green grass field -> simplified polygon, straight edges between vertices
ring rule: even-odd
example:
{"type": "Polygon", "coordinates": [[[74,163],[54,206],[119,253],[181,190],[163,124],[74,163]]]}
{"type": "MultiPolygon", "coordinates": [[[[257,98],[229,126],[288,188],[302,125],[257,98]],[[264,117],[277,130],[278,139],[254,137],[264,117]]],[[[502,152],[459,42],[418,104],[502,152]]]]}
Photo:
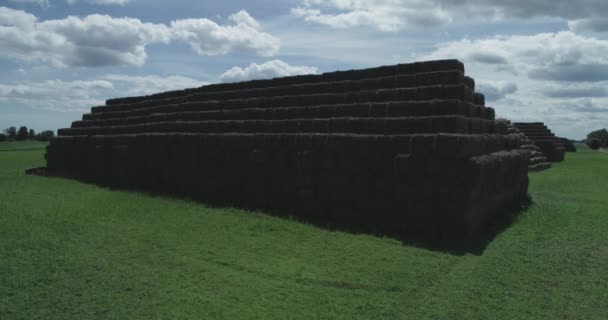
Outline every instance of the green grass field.
{"type": "Polygon", "coordinates": [[[20,151],[29,150],[38,150],[43,149],[47,146],[47,142],[33,141],[16,141],[14,142],[0,142],[0,152],[5,151],[15,151],[22,150],[20,151]]]}
{"type": "MultiPolygon", "coordinates": [[[[509,228],[493,240],[481,255],[455,255],[402,245],[395,240],[330,231],[296,222],[234,209],[215,209],[191,202],[109,190],[69,180],[24,175],[24,169],[44,165],[42,145],[38,150],[0,152],[0,319],[608,319],[608,154],[585,151],[567,155],[567,160],[544,172],[531,174],[531,194],[535,203],[509,228]]],[[[13,144],[16,149],[32,149],[13,144]]]]}

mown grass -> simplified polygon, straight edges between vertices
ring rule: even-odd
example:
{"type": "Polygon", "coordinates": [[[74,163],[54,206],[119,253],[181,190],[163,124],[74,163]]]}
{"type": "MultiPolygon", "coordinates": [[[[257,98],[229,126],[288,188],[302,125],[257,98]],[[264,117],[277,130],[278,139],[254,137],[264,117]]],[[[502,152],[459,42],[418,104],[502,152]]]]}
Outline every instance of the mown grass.
{"type": "Polygon", "coordinates": [[[26,141],[18,141],[0,142],[0,151],[7,151],[28,150],[40,150],[46,148],[47,142],[36,141],[32,140],[26,141]]]}
{"type": "Polygon", "coordinates": [[[567,160],[548,171],[532,174],[530,190],[535,204],[509,228],[492,241],[482,255],[454,255],[402,245],[395,240],[330,231],[291,221],[234,209],[217,209],[186,201],[104,189],[65,179],[24,176],[24,169],[44,165],[43,150],[0,152],[0,319],[442,319],[608,319],[608,199],[605,192],[608,175],[608,154],[585,152],[567,155],[567,160]]]}

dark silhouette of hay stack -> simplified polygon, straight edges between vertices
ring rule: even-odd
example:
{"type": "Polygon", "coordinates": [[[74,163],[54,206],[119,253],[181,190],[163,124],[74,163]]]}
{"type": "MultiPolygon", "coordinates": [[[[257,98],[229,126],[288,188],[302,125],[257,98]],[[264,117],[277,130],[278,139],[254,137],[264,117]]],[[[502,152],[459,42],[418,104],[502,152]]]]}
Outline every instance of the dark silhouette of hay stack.
{"type": "Polygon", "coordinates": [[[62,129],[47,149],[48,170],[103,185],[183,195],[214,204],[256,209],[340,229],[395,236],[404,239],[455,247],[485,232],[490,221],[527,202],[527,171],[528,153],[520,150],[520,136],[507,134],[506,126],[496,122],[493,108],[485,107],[483,95],[474,92],[474,80],[464,76],[464,65],[455,59],[388,66],[376,68],[213,85],[147,96],[107,100],[106,106],[96,107],[68,129],[62,129]]]}
{"type": "Polygon", "coordinates": [[[518,123],[514,123],[515,128],[516,128],[528,138],[534,142],[534,144],[538,146],[550,162],[560,162],[564,160],[565,149],[562,143],[561,139],[557,138],[543,122],[532,122],[528,123],[520,122],[518,123]]]}
{"type": "Polygon", "coordinates": [[[535,143],[524,134],[511,123],[511,121],[504,119],[498,119],[497,121],[505,123],[509,134],[518,134],[521,138],[521,144],[520,149],[529,151],[530,155],[529,157],[528,170],[531,171],[543,171],[552,167],[552,166],[548,159],[544,155],[539,147],[535,145],[535,143]]]}
{"type": "Polygon", "coordinates": [[[577,152],[577,150],[573,142],[567,138],[563,138],[559,137],[560,140],[565,149],[565,152],[577,152]]]}

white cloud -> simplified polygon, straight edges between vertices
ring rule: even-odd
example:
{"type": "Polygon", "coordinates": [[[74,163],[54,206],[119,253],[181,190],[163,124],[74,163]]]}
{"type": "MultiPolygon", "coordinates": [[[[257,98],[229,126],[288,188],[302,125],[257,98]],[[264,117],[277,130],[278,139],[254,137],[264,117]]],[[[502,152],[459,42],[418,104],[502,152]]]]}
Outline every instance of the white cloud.
{"type": "Polygon", "coordinates": [[[104,80],[82,81],[84,80],[70,81],[64,81],[55,79],[57,80],[49,80],[41,82],[25,82],[13,84],[0,84],[0,95],[4,98],[30,98],[35,99],[46,98],[59,92],[68,96],[71,98],[82,98],[87,96],[86,91],[105,89],[113,89],[113,84],[108,81],[104,80]]]}
{"type": "Polygon", "coordinates": [[[595,98],[608,97],[608,80],[607,82],[583,83],[551,83],[539,89],[540,93],[541,93],[548,98],[562,98],[566,99],[571,98],[573,99],[578,98],[595,98]]]}
{"type": "Polygon", "coordinates": [[[171,32],[167,27],[161,24],[142,23],[139,19],[125,18],[114,18],[104,15],[90,15],[83,18],[70,16],[64,19],[40,21],[33,15],[21,11],[0,7],[0,41],[2,45],[0,52],[6,56],[27,61],[49,64],[56,67],[71,66],[94,66],[121,65],[142,66],[145,62],[147,57],[145,47],[153,43],[168,43],[171,38],[171,32]]]}
{"type": "Polygon", "coordinates": [[[577,32],[583,32],[587,31],[596,32],[608,32],[608,20],[604,17],[592,17],[594,18],[581,19],[573,20],[568,22],[568,25],[571,30],[577,32]]]}
{"type": "Polygon", "coordinates": [[[587,64],[557,65],[552,66],[552,68],[539,68],[531,70],[529,74],[531,78],[542,80],[547,80],[571,82],[571,81],[582,82],[595,82],[608,80],[608,64],[602,63],[589,63],[587,64]]]}
{"type": "Polygon", "coordinates": [[[38,5],[42,7],[49,7],[50,5],[49,0],[8,0],[9,2],[18,3],[30,4],[34,4],[38,5]]]}
{"type": "Polygon", "coordinates": [[[186,77],[175,75],[164,77],[154,75],[140,76],[134,76],[115,74],[106,76],[93,80],[77,80],[73,81],[51,80],[36,82],[24,81],[0,84],[0,101],[6,101],[36,109],[48,110],[62,112],[87,112],[90,107],[104,104],[107,97],[145,95],[158,92],[202,86],[207,83],[186,77]]]}
{"type": "Polygon", "coordinates": [[[328,25],[337,28],[364,26],[370,26],[382,31],[395,31],[414,26],[421,27],[431,27],[446,24],[456,20],[470,21],[471,19],[484,20],[492,20],[512,18],[550,17],[570,20],[593,17],[603,19],[608,13],[608,3],[604,0],[583,0],[579,1],[559,0],[510,1],[498,0],[301,0],[300,5],[292,9],[292,14],[307,21],[328,25]]]}
{"type": "Polygon", "coordinates": [[[10,30],[6,28],[13,27],[22,30],[26,32],[34,30],[34,26],[38,19],[33,15],[23,11],[17,10],[12,9],[4,7],[0,7],[0,34],[3,38],[10,30]]]}
{"type": "Polygon", "coordinates": [[[483,39],[466,39],[439,44],[431,53],[417,56],[416,60],[457,58],[465,63],[468,75],[473,76],[478,84],[476,90],[486,95],[487,99],[496,110],[499,117],[504,117],[517,121],[543,121],[560,135],[576,138],[580,138],[591,128],[596,127],[600,123],[608,121],[608,113],[605,106],[608,105],[608,63],[608,41],[568,31],[554,33],[543,33],[531,35],[499,36],[483,39]]]}
{"type": "MultiPolygon", "coordinates": [[[[130,0],[85,0],[87,3],[99,5],[119,5],[123,6],[127,4],[130,0]]],[[[75,4],[79,1],[77,0],[66,0],[67,3],[73,5],[71,4],[75,4]]]]}
{"type": "Polygon", "coordinates": [[[604,53],[608,51],[608,41],[579,35],[569,31],[554,33],[544,33],[527,36],[498,36],[490,39],[470,40],[466,39],[438,45],[435,51],[424,58],[429,59],[458,58],[467,63],[476,63],[490,65],[507,65],[502,68],[511,70],[515,73],[524,73],[535,79],[566,81],[595,81],[608,80],[608,56],[604,53]]]}
{"type": "MultiPolygon", "coordinates": [[[[127,4],[131,0],[83,0],[86,2],[91,4],[100,5],[119,5],[123,6],[127,4]]],[[[35,4],[46,8],[50,7],[50,0],[8,0],[9,2],[18,3],[35,4]]],[[[67,3],[71,5],[78,3],[79,0],[66,0],[67,3]]]]}
{"type": "Polygon", "coordinates": [[[608,108],[605,103],[607,101],[604,99],[601,104],[600,100],[591,99],[587,98],[582,98],[584,99],[579,99],[573,100],[563,104],[562,108],[571,110],[577,112],[582,112],[594,114],[595,113],[608,113],[608,108]]]}
{"type": "Polygon", "coordinates": [[[516,95],[510,95],[503,99],[496,101],[491,105],[496,109],[498,117],[505,118],[518,122],[544,122],[556,135],[571,138],[581,139],[593,128],[599,128],[604,127],[608,120],[608,98],[571,98],[553,97],[547,96],[542,93],[538,95],[520,89],[516,95]]]}
{"type": "Polygon", "coordinates": [[[40,21],[33,14],[0,6],[0,53],[6,57],[38,63],[49,64],[56,67],[75,66],[107,66],[116,65],[143,66],[147,58],[146,46],[157,43],[168,44],[171,40],[185,41],[200,55],[212,55],[227,54],[235,51],[252,53],[264,56],[271,56],[279,50],[280,40],[260,31],[260,27],[256,20],[243,10],[229,18],[235,25],[221,26],[208,19],[190,19],[173,21],[170,28],[163,24],[145,23],[135,18],[116,18],[105,15],[90,15],[82,18],[71,16],[63,19],[40,21]]]}
{"type": "Polygon", "coordinates": [[[241,52],[248,52],[263,56],[273,56],[280,50],[280,40],[267,33],[262,32],[259,23],[245,11],[243,10],[230,16],[229,20],[235,24],[231,25],[222,26],[208,19],[188,19],[173,21],[171,25],[175,38],[188,43],[194,51],[201,55],[221,55],[236,51],[241,52]]]}
{"type": "Polygon", "coordinates": [[[66,112],[73,111],[86,111],[87,107],[99,104],[104,101],[98,94],[110,92],[114,87],[112,83],[106,80],[78,81],[49,80],[40,82],[21,82],[6,84],[0,84],[0,100],[18,103],[40,109],[66,112]]]}
{"type": "Polygon", "coordinates": [[[174,90],[199,87],[209,83],[187,77],[175,75],[164,77],[154,75],[144,76],[134,76],[114,74],[103,77],[104,80],[110,81],[118,88],[123,88],[119,90],[121,95],[128,96],[148,95],[150,94],[174,90]]]}
{"type": "Polygon", "coordinates": [[[221,82],[236,82],[257,79],[269,79],[279,77],[307,74],[314,74],[318,73],[318,69],[316,67],[302,66],[292,66],[287,63],[280,60],[274,60],[261,64],[251,63],[250,65],[244,68],[238,67],[234,67],[226,71],[220,77],[221,82]]]}
{"type": "Polygon", "coordinates": [[[409,26],[435,26],[451,22],[451,17],[444,9],[431,1],[423,0],[330,0],[326,1],[316,0],[304,0],[301,6],[292,9],[291,12],[294,16],[302,18],[307,21],[328,25],[335,28],[345,28],[363,26],[371,26],[383,31],[397,31],[409,26]]]}
{"type": "Polygon", "coordinates": [[[69,53],[60,55],[65,65],[87,66],[108,65],[125,65],[142,66],[147,58],[145,46],[155,43],[169,43],[171,39],[171,31],[165,26],[161,24],[142,23],[139,19],[125,18],[114,18],[103,15],[91,15],[83,18],[71,17],[60,20],[49,20],[39,24],[40,29],[60,38],[71,49],[69,53]]]}
{"type": "Polygon", "coordinates": [[[494,101],[499,100],[504,98],[508,95],[513,94],[517,92],[518,88],[516,84],[511,82],[491,81],[486,80],[484,81],[479,81],[476,85],[476,90],[484,94],[487,101],[494,101]]]}

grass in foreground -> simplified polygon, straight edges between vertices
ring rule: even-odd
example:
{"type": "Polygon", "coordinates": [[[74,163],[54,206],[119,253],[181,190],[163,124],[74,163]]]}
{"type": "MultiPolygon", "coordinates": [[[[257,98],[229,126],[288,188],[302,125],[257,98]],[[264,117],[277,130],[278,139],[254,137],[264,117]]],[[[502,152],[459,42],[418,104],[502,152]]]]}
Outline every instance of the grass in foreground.
{"type": "Polygon", "coordinates": [[[535,203],[516,223],[495,239],[481,256],[471,255],[458,256],[405,246],[394,240],[329,231],[287,220],[231,209],[214,209],[190,202],[108,190],[70,180],[23,175],[24,169],[44,165],[43,150],[0,152],[0,319],[255,319],[604,319],[608,318],[608,203],[605,187],[608,176],[608,154],[585,152],[567,155],[567,160],[548,171],[532,174],[530,190],[535,203]]]}
{"type": "Polygon", "coordinates": [[[0,142],[0,151],[8,151],[29,150],[40,150],[45,148],[48,143],[49,142],[45,142],[30,140],[26,141],[22,141],[0,142]]]}

